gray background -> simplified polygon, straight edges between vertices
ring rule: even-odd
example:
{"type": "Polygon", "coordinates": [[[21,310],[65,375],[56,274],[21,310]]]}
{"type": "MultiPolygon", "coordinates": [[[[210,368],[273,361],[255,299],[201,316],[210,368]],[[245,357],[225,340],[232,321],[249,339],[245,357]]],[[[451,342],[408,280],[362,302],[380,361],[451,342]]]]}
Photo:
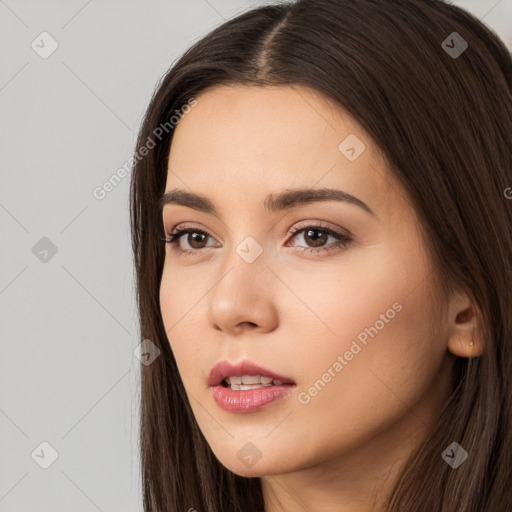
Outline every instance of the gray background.
{"type": "MultiPolygon", "coordinates": [[[[0,0],[0,142],[0,221],[1,225],[0,304],[1,309],[0,408],[0,512],[85,511],[142,511],[139,479],[138,434],[139,361],[133,354],[139,343],[133,285],[132,259],[129,232],[128,190],[130,174],[100,201],[92,193],[130,158],[141,119],[158,79],[187,47],[226,19],[264,2],[234,0],[142,1],[100,0],[42,1],[0,0]],[[48,58],[42,58],[52,47],[52,37],[59,46],[48,58]],[[53,462],[52,449],[59,455],[53,462]]],[[[475,0],[453,2],[468,9],[491,27],[512,47],[512,0],[475,0]]]]}

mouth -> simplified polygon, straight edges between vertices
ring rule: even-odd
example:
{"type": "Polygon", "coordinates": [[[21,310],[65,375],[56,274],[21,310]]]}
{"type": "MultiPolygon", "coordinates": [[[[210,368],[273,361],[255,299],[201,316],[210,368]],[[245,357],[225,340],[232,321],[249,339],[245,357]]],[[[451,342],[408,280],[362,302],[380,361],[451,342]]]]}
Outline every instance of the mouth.
{"type": "Polygon", "coordinates": [[[274,371],[246,360],[239,363],[233,364],[227,361],[221,361],[212,368],[208,381],[213,399],[218,407],[231,414],[242,414],[255,413],[276,403],[285,400],[291,396],[296,385],[293,380],[274,371]]]}

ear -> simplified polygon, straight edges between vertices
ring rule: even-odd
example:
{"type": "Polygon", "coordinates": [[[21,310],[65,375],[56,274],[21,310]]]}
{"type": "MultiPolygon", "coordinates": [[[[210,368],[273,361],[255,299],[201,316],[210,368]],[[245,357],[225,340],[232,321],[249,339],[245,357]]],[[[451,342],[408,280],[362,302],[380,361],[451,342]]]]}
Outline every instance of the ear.
{"type": "Polygon", "coordinates": [[[465,293],[456,292],[450,299],[449,303],[449,336],[447,348],[453,354],[460,357],[469,358],[482,355],[484,351],[484,345],[480,330],[481,315],[479,310],[465,293]]]}

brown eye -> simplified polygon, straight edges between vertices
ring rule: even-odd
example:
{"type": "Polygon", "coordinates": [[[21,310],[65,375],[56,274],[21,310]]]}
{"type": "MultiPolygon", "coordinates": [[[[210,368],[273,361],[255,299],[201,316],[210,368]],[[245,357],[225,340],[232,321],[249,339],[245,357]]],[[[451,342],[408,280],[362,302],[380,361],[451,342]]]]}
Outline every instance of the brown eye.
{"type": "Polygon", "coordinates": [[[202,230],[194,228],[185,228],[181,229],[177,228],[173,233],[169,234],[169,238],[163,240],[172,246],[172,248],[178,252],[187,253],[199,252],[199,250],[207,247],[204,243],[210,236],[210,234],[202,230]],[[186,248],[184,249],[180,247],[180,242],[184,235],[188,235],[185,239],[190,248],[186,248]]]}
{"type": "Polygon", "coordinates": [[[293,245],[303,251],[317,253],[344,248],[352,242],[352,238],[327,227],[318,225],[309,225],[311,226],[299,227],[292,232],[292,238],[299,238],[298,233],[303,233],[302,237],[307,245],[306,247],[293,245]],[[336,242],[326,245],[329,237],[332,237],[336,242]]]}
{"type": "Polygon", "coordinates": [[[312,244],[313,247],[319,247],[323,245],[327,240],[329,235],[324,232],[320,230],[314,229],[309,229],[305,231],[304,238],[307,242],[312,244]],[[317,233],[321,233],[320,237],[317,233]]]}
{"type": "Polygon", "coordinates": [[[195,232],[189,232],[188,234],[187,241],[191,246],[191,247],[195,249],[200,249],[204,247],[200,244],[203,244],[207,237],[208,236],[203,234],[195,232]]]}

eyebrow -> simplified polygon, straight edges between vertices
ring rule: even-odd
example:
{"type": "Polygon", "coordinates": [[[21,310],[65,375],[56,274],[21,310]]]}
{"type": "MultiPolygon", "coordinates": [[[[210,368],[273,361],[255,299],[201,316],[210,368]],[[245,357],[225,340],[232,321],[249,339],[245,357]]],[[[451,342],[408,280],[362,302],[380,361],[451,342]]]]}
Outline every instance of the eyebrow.
{"type": "MultiPolygon", "coordinates": [[[[307,204],[316,202],[335,201],[343,202],[357,206],[361,208],[371,215],[375,217],[377,216],[368,205],[354,196],[340,190],[325,188],[318,189],[297,189],[289,190],[276,194],[269,194],[262,203],[265,209],[269,212],[274,213],[299,207],[307,204]]],[[[205,196],[180,189],[174,189],[165,193],[158,202],[160,213],[166,205],[173,204],[185,206],[203,212],[213,215],[220,218],[219,213],[210,199],[205,196]]]]}

